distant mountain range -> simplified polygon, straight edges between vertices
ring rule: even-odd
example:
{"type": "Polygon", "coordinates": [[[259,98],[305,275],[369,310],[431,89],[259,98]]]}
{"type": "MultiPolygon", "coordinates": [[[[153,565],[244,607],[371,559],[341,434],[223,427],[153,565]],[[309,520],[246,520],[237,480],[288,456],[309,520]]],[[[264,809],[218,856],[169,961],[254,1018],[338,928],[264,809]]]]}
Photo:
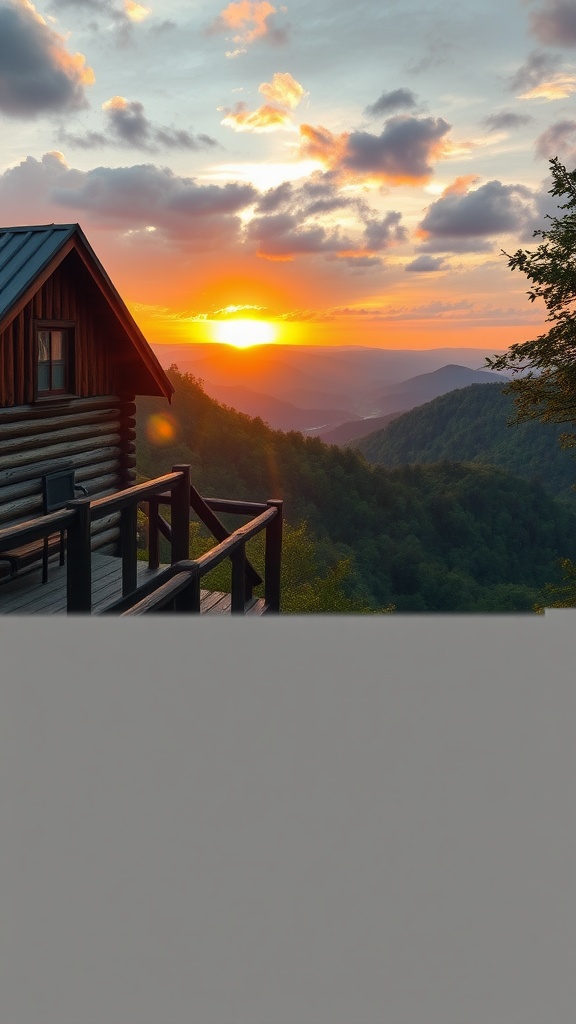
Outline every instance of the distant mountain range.
{"type": "Polygon", "coordinates": [[[366,436],[366,431],[370,426],[375,432],[384,428],[401,414],[400,412],[393,412],[382,416],[367,418],[359,418],[353,421],[347,421],[332,429],[322,429],[316,434],[324,443],[346,446],[357,438],[362,438],[366,436]]]}
{"type": "Polygon", "coordinates": [[[499,375],[476,369],[486,358],[483,350],[450,349],[401,351],[355,347],[286,346],[269,345],[240,350],[219,343],[173,346],[153,346],[163,366],[175,365],[202,381],[205,392],[215,399],[251,416],[260,417],[276,429],[296,430],[325,439],[330,443],[344,443],[382,425],[381,418],[402,412],[455,388],[482,381],[503,379],[499,375]],[[448,357],[461,359],[463,365],[443,362],[448,357]],[[337,440],[326,435],[342,426],[337,440]],[[363,418],[368,420],[364,429],[356,426],[363,418]]]}
{"type": "MultiPolygon", "coordinates": [[[[176,364],[181,372],[188,372],[214,384],[229,386],[243,385],[255,391],[294,401],[291,390],[301,388],[333,394],[360,395],[386,385],[399,383],[415,376],[428,373],[449,364],[457,364],[467,368],[478,369],[484,364],[487,353],[485,349],[447,348],[427,350],[397,350],[348,346],[306,346],[270,344],[239,350],[228,345],[191,343],[175,345],[151,345],[163,367],[176,364]]],[[[353,408],[361,415],[370,415],[361,409],[353,408]]]]}
{"type": "Polygon", "coordinates": [[[352,446],[362,452],[369,461],[387,467],[398,467],[403,465],[437,463],[442,461],[483,463],[503,468],[527,479],[538,480],[552,492],[574,500],[576,494],[571,488],[576,481],[576,461],[570,452],[561,448],[558,439],[560,434],[566,431],[566,426],[530,421],[512,426],[508,425],[515,414],[515,405],[511,395],[503,395],[501,384],[474,384],[467,387],[449,392],[398,416],[384,428],[353,441],[352,446]]]}
{"type": "Polygon", "coordinates": [[[370,391],[368,395],[380,415],[392,412],[408,410],[453,390],[466,387],[473,384],[495,383],[503,379],[501,375],[493,372],[473,369],[457,364],[449,364],[430,372],[418,375],[400,383],[386,385],[370,391]]]}
{"type": "MultiPolygon", "coordinates": [[[[269,497],[283,498],[287,530],[283,555],[284,579],[299,580],[314,558],[323,573],[346,561],[348,576],[342,579],[346,596],[373,609],[395,604],[397,611],[530,611],[545,583],[559,580],[558,558],[576,558],[576,505],[554,498],[543,486],[497,467],[460,462],[472,452],[478,420],[470,399],[477,392],[480,409],[486,405],[486,395],[501,398],[499,385],[477,385],[452,392],[391,422],[384,435],[395,430],[400,422],[426,413],[432,407],[446,402],[444,439],[449,452],[451,426],[457,462],[444,459],[433,465],[386,467],[369,465],[353,451],[323,444],[319,439],[270,429],[264,423],[219,405],[193,380],[169,371],[175,390],[170,412],[174,432],[159,445],[147,430],[150,415],[167,412],[165,399],[143,395],[137,401],[138,471],[144,477],[158,476],[167,466],[190,462],[195,486],[204,494],[265,501],[269,497]],[[303,520],[308,524],[309,547],[294,547],[293,542],[303,520]]],[[[325,593],[330,605],[315,610],[341,611],[334,577],[325,593]]],[[[413,442],[425,448],[426,436],[421,425],[414,431],[413,442]]],[[[518,456],[522,464],[534,443],[530,439],[518,456]]],[[[518,431],[509,430],[511,448],[518,444],[518,431]]],[[[544,470],[552,462],[543,449],[540,461],[544,470]]],[[[507,416],[496,408],[493,414],[501,425],[507,416]]],[[[534,437],[544,428],[532,423],[534,437]]],[[[486,414],[486,429],[489,435],[490,415],[486,414]]]]}
{"type": "MultiPolygon", "coordinates": [[[[348,419],[364,424],[365,420],[347,410],[330,408],[305,408],[268,395],[261,394],[241,385],[235,387],[219,385],[204,381],[204,390],[213,398],[225,405],[245,413],[254,418],[259,416],[272,428],[286,431],[297,430],[304,432],[313,432],[315,428],[330,429],[348,419]]],[[[366,433],[365,427],[360,429],[358,436],[366,433]]]]}

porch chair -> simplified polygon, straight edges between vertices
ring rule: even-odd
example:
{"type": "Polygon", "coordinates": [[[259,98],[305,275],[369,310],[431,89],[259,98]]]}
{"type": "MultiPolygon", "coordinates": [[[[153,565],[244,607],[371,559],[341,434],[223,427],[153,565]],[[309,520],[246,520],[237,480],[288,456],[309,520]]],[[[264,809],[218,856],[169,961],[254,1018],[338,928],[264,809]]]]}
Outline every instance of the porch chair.
{"type": "MultiPolygon", "coordinates": [[[[75,484],[75,470],[70,468],[43,475],[43,515],[65,508],[69,501],[74,500],[77,491],[86,496],[88,492],[84,486],[75,484]]],[[[42,561],[43,565],[42,574],[42,583],[46,584],[48,576],[49,541],[48,535],[43,542],[42,561]]],[[[60,534],[60,565],[64,565],[65,559],[65,537],[66,529],[61,529],[60,534]]]]}

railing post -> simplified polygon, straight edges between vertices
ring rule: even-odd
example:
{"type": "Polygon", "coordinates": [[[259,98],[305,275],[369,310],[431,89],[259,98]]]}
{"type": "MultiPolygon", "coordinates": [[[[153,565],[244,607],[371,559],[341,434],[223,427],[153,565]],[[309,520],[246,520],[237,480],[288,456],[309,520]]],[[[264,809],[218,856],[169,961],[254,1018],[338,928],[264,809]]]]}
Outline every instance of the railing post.
{"type": "Polygon", "coordinates": [[[183,612],[200,613],[201,594],[200,579],[200,573],[196,570],[190,573],[190,580],[187,588],[175,597],[174,608],[175,612],[183,612]]]}
{"type": "Polygon", "coordinates": [[[283,514],[283,500],[271,499],[267,501],[267,506],[277,508],[277,514],[266,527],[265,556],[265,600],[269,612],[278,613],[280,609],[282,536],[283,514]]]}
{"type": "Polygon", "coordinates": [[[230,555],[232,566],[231,597],[231,613],[245,614],[246,594],[246,569],[245,542],[242,542],[230,555]]]}
{"type": "Polygon", "coordinates": [[[120,518],[120,546],[122,561],[122,596],[126,596],[137,588],[137,503],[135,501],[129,505],[121,509],[120,518]]]}
{"type": "Polygon", "coordinates": [[[156,495],[151,495],[148,502],[148,539],[149,561],[149,569],[153,570],[157,570],[160,564],[159,555],[159,502],[156,495]]]}
{"type": "Polygon", "coordinates": [[[68,503],[67,507],[75,512],[74,518],[68,527],[67,558],[67,613],[91,613],[92,607],[91,552],[91,528],[90,497],[76,499],[68,503]]]}
{"type": "Polygon", "coordinates": [[[171,471],[181,473],[181,481],[172,489],[172,518],[171,527],[172,531],[171,554],[171,563],[189,559],[190,504],[190,484],[191,466],[181,464],[173,467],[171,471]]]}

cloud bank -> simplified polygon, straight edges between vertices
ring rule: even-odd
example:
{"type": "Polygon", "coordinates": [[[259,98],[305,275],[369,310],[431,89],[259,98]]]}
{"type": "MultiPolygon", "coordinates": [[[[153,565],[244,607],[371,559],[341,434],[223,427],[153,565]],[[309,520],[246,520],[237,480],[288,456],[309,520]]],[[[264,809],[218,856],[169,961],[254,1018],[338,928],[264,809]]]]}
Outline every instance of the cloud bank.
{"type": "Polygon", "coordinates": [[[218,145],[216,140],[204,134],[195,136],[186,130],[157,126],[146,117],[143,104],[138,101],[129,101],[121,96],[115,96],[102,105],[106,122],[106,133],[90,132],[80,135],[75,135],[62,128],[59,134],[60,141],[85,149],[109,145],[123,145],[154,153],[160,149],[177,149],[198,150],[210,148],[218,145]]]}
{"type": "Polygon", "coordinates": [[[102,166],[83,171],[69,167],[61,153],[53,152],[44,155],[40,161],[30,157],[0,175],[0,209],[8,209],[26,223],[35,222],[29,218],[37,210],[41,210],[46,220],[46,207],[58,220],[66,210],[65,219],[85,218],[98,226],[124,232],[152,229],[160,236],[192,250],[227,248],[239,240],[241,229],[240,213],[257,199],[257,191],[251,184],[201,185],[193,178],[178,176],[169,169],[146,164],[115,168],[102,166]]]}
{"type": "Polygon", "coordinates": [[[88,106],[84,87],[92,85],[95,79],[92,69],[86,65],[85,57],[79,53],[73,54],[68,51],[64,37],[55,32],[37,12],[29,0],[9,0],[0,7],[0,111],[11,117],[33,118],[39,115],[77,110],[88,106]]]}
{"type": "Polygon", "coordinates": [[[385,184],[423,184],[429,181],[433,171],[433,161],[440,159],[449,151],[446,138],[451,126],[441,118],[418,118],[406,115],[398,115],[387,120],[380,136],[362,131],[334,135],[326,128],[301,125],[302,147],[302,156],[318,160],[332,171],[344,177],[375,181],[385,184]]]}
{"type": "Polygon", "coordinates": [[[490,181],[473,191],[462,190],[465,179],[457,179],[456,186],[449,187],[438,201],[431,204],[419,226],[419,234],[425,240],[420,251],[431,252],[474,252],[491,251],[491,244],[482,240],[487,236],[492,236],[510,232],[525,232],[532,224],[534,217],[534,194],[523,185],[505,185],[497,180],[490,181]]]}
{"type": "Polygon", "coordinates": [[[530,28],[535,37],[544,45],[564,47],[576,47],[576,6],[573,0],[543,0],[537,9],[530,13],[530,28]]]}
{"type": "Polygon", "coordinates": [[[372,117],[394,113],[401,110],[413,110],[417,108],[418,104],[417,98],[415,94],[412,90],[405,88],[400,88],[389,92],[383,92],[375,102],[365,108],[365,114],[372,117]]]}

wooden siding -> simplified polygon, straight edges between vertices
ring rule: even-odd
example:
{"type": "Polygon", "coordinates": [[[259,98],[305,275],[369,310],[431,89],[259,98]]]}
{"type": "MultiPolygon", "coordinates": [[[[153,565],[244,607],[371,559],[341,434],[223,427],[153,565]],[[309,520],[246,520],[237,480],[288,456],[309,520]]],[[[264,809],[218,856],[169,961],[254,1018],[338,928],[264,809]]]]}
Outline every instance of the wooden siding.
{"type": "MultiPolygon", "coordinates": [[[[96,398],[75,399],[63,403],[26,406],[0,409],[0,528],[27,520],[43,514],[42,475],[57,470],[63,463],[74,466],[76,473],[76,482],[83,485],[91,498],[103,497],[131,485],[135,479],[135,407],[133,402],[122,400],[115,396],[103,396],[96,398]]],[[[95,522],[92,528],[94,547],[115,545],[119,536],[117,515],[95,522]]]]}
{"type": "Polygon", "coordinates": [[[35,373],[33,325],[35,320],[54,321],[74,322],[74,393],[81,397],[122,393],[125,387],[126,365],[133,356],[128,343],[110,308],[76,254],[72,252],[43,284],[30,301],[0,336],[0,407],[20,406],[33,402],[35,373]]]}

